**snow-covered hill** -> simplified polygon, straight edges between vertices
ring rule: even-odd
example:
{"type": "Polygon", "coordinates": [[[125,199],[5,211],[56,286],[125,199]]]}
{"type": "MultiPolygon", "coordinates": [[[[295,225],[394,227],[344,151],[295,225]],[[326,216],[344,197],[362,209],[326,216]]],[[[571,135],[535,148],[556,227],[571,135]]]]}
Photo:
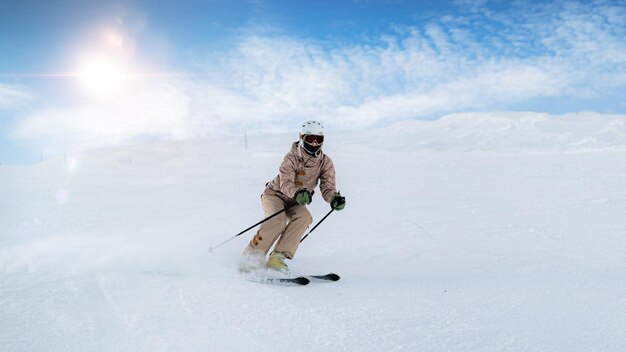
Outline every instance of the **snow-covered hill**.
{"type": "MultiPolygon", "coordinates": [[[[81,152],[29,167],[0,166],[0,343],[3,351],[385,351],[578,351],[626,349],[623,327],[626,322],[625,278],[626,210],[626,130],[624,116],[567,115],[553,116],[527,113],[454,114],[435,121],[407,121],[379,130],[349,133],[330,131],[324,148],[336,163],[339,188],[348,200],[345,211],[334,213],[304,242],[290,268],[296,273],[340,273],[341,282],[282,288],[245,281],[237,272],[237,261],[253,230],[209,254],[208,249],[262,218],[259,195],[265,183],[271,179],[295,135],[249,136],[246,150],[243,137],[145,144],[81,152]]],[[[309,208],[317,221],[329,210],[318,194],[309,208]]]]}
{"type": "Polygon", "coordinates": [[[569,114],[556,116],[545,114],[522,112],[509,112],[507,113],[462,113],[445,116],[435,121],[407,121],[398,123],[386,129],[384,133],[386,147],[400,147],[452,151],[469,151],[542,152],[557,151],[572,152],[596,150],[626,150],[626,116],[618,115],[598,115],[590,113],[569,114]]]}

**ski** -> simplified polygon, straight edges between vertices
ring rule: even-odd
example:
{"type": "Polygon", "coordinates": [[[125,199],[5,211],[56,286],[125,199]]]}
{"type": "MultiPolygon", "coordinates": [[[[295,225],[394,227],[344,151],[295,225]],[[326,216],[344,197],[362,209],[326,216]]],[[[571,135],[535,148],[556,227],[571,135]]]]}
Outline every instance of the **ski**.
{"type": "Polygon", "coordinates": [[[262,280],[263,283],[278,284],[288,284],[303,285],[307,285],[311,282],[310,281],[309,279],[303,276],[298,276],[300,277],[278,278],[267,278],[262,280]]]}
{"type": "Polygon", "coordinates": [[[289,286],[292,285],[297,285],[301,286],[308,285],[312,281],[325,282],[329,282],[338,281],[340,278],[340,276],[334,273],[330,273],[323,275],[307,275],[287,277],[264,277],[254,276],[247,275],[248,280],[255,282],[266,284],[270,284],[285,285],[289,286]]]}
{"type": "Polygon", "coordinates": [[[336,281],[340,280],[340,276],[334,273],[328,273],[330,274],[322,275],[309,275],[308,277],[318,280],[329,281],[336,281]]]}

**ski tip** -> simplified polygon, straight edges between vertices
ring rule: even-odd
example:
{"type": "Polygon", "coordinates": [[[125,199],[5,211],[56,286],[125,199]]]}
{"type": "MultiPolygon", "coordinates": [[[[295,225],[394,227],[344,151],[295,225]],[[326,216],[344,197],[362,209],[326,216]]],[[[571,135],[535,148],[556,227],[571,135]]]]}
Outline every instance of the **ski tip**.
{"type": "Polygon", "coordinates": [[[332,281],[336,281],[340,280],[340,276],[334,273],[329,273],[331,274],[328,274],[329,279],[332,281]]]}

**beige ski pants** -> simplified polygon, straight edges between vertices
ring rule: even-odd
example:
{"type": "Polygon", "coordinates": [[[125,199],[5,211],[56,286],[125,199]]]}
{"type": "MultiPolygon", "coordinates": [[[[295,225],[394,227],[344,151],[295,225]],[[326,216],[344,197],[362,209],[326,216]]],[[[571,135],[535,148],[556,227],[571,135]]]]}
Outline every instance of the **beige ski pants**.
{"type": "MultiPolygon", "coordinates": [[[[284,253],[287,258],[293,259],[298,248],[301,239],[308,226],[312,223],[312,218],[310,213],[305,206],[297,204],[262,224],[256,234],[250,242],[249,249],[257,252],[268,253],[274,243],[276,242],[275,251],[284,253]]],[[[265,215],[267,217],[285,208],[286,204],[279,196],[268,194],[262,194],[262,204],[265,215]]]]}

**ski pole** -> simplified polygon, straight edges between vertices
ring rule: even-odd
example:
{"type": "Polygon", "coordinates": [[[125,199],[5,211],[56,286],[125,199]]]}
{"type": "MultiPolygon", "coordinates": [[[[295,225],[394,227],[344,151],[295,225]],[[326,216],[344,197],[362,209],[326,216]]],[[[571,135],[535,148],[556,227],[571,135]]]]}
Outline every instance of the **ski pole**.
{"type": "Polygon", "coordinates": [[[208,251],[212,253],[214,250],[239,236],[260,224],[265,222],[274,217],[287,210],[291,207],[297,203],[295,202],[289,202],[286,207],[273,214],[267,217],[251,226],[240,232],[234,236],[228,239],[213,247],[210,247],[208,251]]]}
{"type": "Polygon", "coordinates": [[[335,209],[331,209],[314,227],[300,240],[300,243],[306,239],[310,233],[314,231],[334,210],[335,209]]]}

